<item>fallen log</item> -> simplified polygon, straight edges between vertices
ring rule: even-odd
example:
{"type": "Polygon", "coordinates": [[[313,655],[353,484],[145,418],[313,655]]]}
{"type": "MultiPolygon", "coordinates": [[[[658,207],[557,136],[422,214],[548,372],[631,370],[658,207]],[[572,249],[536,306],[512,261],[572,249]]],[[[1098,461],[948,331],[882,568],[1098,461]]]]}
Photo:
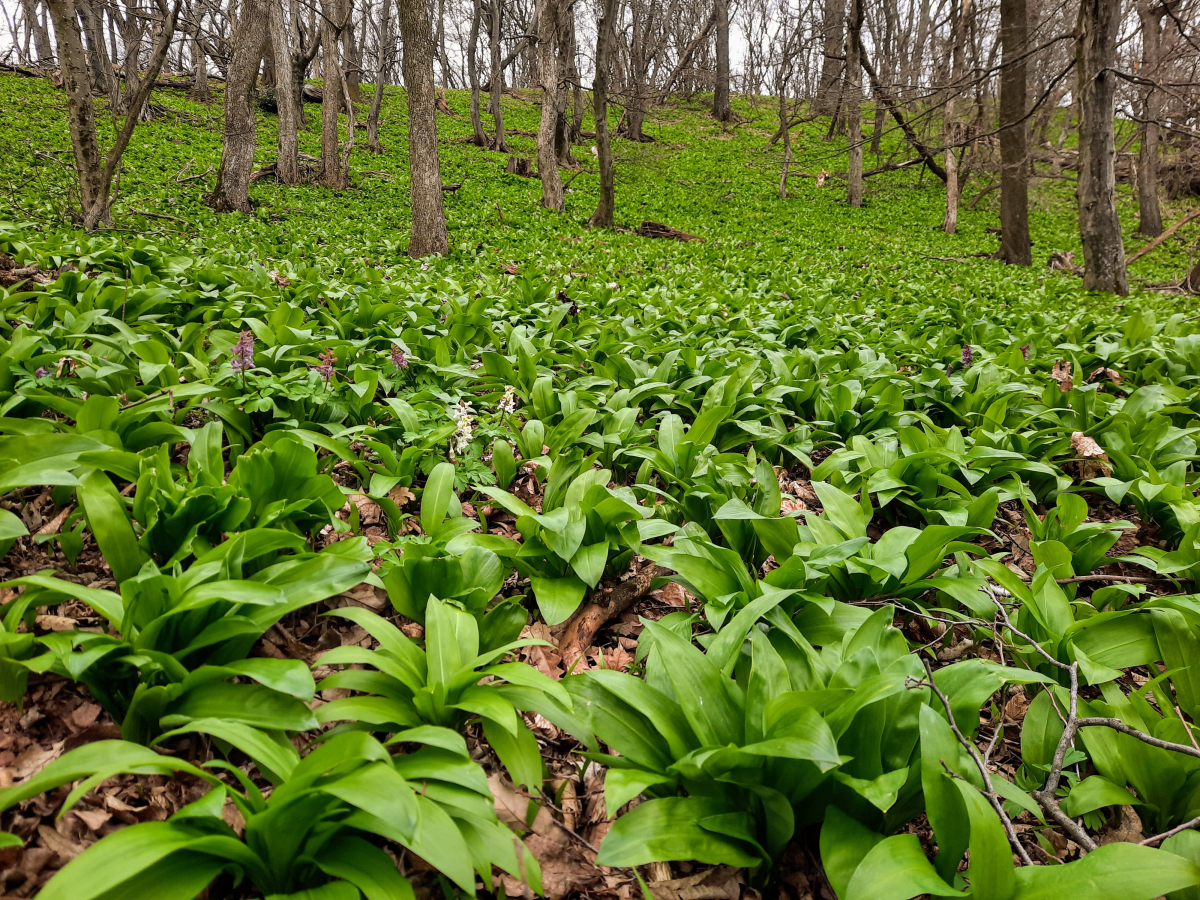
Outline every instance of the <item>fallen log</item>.
{"type": "Polygon", "coordinates": [[[563,661],[568,670],[592,643],[599,630],[609,621],[621,615],[650,590],[653,579],[671,574],[669,570],[647,562],[632,578],[613,587],[595,592],[570,619],[560,641],[559,646],[563,661]]]}
{"type": "Polygon", "coordinates": [[[1200,207],[1197,207],[1175,223],[1160,235],[1138,250],[1126,257],[1126,266],[1151,252],[1171,237],[1184,225],[1200,216],[1200,207]]]}
{"type": "Polygon", "coordinates": [[[663,224],[645,220],[637,230],[637,234],[643,237],[672,239],[681,242],[689,242],[696,241],[704,243],[704,239],[697,236],[663,224]]]}

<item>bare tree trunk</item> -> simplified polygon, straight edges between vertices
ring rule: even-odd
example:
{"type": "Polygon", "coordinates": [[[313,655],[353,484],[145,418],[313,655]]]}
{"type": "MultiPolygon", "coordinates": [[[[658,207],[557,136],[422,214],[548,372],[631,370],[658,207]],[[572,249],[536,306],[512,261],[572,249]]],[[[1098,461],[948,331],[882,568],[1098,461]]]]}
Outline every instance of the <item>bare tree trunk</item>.
{"type": "Polygon", "coordinates": [[[848,202],[853,207],[861,207],[863,198],[862,98],[861,33],[863,18],[862,0],[850,0],[849,26],[846,47],[846,66],[845,91],[847,123],[849,136],[848,187],[848,202]]]}
{"type": "Polygon", "coordinates": [[[267,0],[244,0],[233,36],[233,45],[225,86],[225,126],[223,150],[215,188],[206,200],[207,204],[218,212],[240,211],[249,214],[252,210],[248,195],[250,179],[253,170],[256,145],[256,124],[254,94],[269,14],[267,0]]]}
{"type": "Polygon", "coordinates": [[[189,93],[189,98],[196,102],[207,103],[211,101],[211,92],[209,87],[207,58],[199,41],[194,37],[191,42],[191,53],[195,74],[192,87],[189,93]]]}
{"type": "Polygon", "coordinates": [[[964,66],[964,49],[971,0],[955,0],[951,15],[952,35],[951,62],[949,76],[950,85],[948,98],[945,103],[943,113],[944,166],[946,174],[946,200],[943,230],[948,234],[956,234],[959,197],[960,193],[957,160],[954,150],[958,137],[958,124],[955,119],[957,97],[960,92],[959,81],[962,77],[964,66]]]}
{"type": "Polygon", "coordinates": [[[1029,126],[1026,116],[1027,94],[1025,53],[1027,49],[1028,27],[1026,0],[1001,0],[1000,7],[1003,60],[1000,82],[1001,228],[1000,258],[1012,265],[1032,265],[1028,215],[1028,177],[1029,171],[1028,148],[1029,126]]]}
{"type": "Polygon", "coordinates": [[[593,108],[595,121],[597,157],[600,175],[600,197],[597,207],[588,223],[590,227],[613,228],[615,208],[615,184],[607,115],[609,69],[616,43],[615,28],[618,0],[603,0],[602,16],[597,27],[597,44],[595,58],[595,73],[593,85],[593,108]]]}
{"type": "Polygon", "coordinates": [[[489,0],[490,97],[489,112],[494,120],[494,131],[491,149],[500,152],[508,152],[509,148],[505,140],[504,123],[501,105],[501,99],[504,75],[501,60],[501,25],[502,5],[501,0],[489,0]]]}
{"type": "Polygon", "coordinates": [[[570,32],[570,63],[568,71],[568,76],[571,82],[573,95],[572,102],[572,114],[568,136],[569,143],[578,143],[582,141],[582,137],[584,110],[584,98],[578,61],[579,52],[573,7],[568,6],[566,10],[570,32]]]}
{"type": "Polygon", "coordinates": [[[559,166],[574,166],[575,161],[571,153],[571,142],[570,125],[567,115],[568,92],[567,88],[573,67],[575,51],[572,38],[573,30],[570,26],[573,15],[569,2],[556,2],[556,37],[555,60],[557,86],[555,107],[554,146],[556,158],[559,166]]]}
{"type": "MultiPolygon", "coordinates": [[[[1149,237],[1157,237],[1162,231],[1162,219],[1158,196],[1158,168],[1159,120],[1162,114],[1163,93],[1151,85],[1142,85],[1142,119],[1138,171],[1139,211],[1139,233],[1149,237]]],[[[1152,0],[1138,0],[1137,9],[1142,31],[1142,77],[1149,80],[1157,80],[1161,51],[1161,16],[1163,7],[1154,5],[1152,0]]]]}
{"type": "Polygon", "coordinates": [[[780,199],[788,199],[788,184],[789,170],[792,153],[792,145],[789,124],[789,112],[787,106],[786,81],[779,92],[779,109],[780,129],[782,133],[783,147],[783,158],[778,192],[780,199]]]}
{"type": "Polygon", "coordinates": [[[278,152],[276,164],[276,175],[279,180],[290,185],[301,182],[298,153],[297,93],[300,87],[294,82],[290,43],[281,0],[269,0],[268,23],[275,76],[276,103],[278,114],[278,152]]]}
{"type": "Polygon", "coordinates": [[[88,52],[90,79],[94,93],[106,93],[111,97],[113,93],[113,84],[116,80],[108,55],[103,33],[99,19],[88,0],[78,0],[76,6],[88,52]]]}
{"type": "Polygon", "coordinates": [[[46,22],[38,16],[38,5],[37,0],[22,0],[22,7],[25,15],[26,25],[33,37],[38,63],[44,65],[49,65],[53,63],[55,55],[46,22]]]}
{"type": "Polygon", "coordinates": [[[339,150],[338,131],[339,115],[346,105],[340,89],[341,64],[338,58],[340,33],[347,25],[347,11],[341,0],[321,0],[322,12],[322,54],[323,66],[321,154],[321,182],[327,187],[335,190],[344,188],[339,150]]]}
{"type": "Polygon", "coordinates": [[[814,111],[822,115],[831,115],[835,113],[841,91],[840,84],[843,80],[845,67],[844,58],[845,39],[844,26],[846,14],[845,0],[824,0],[823,9],[822,30],[824,54],[821,67],[820,86],[814,107],[814,111]]]}
{"type": "Polygon", "coordinates": [[[481,93],[477,60],[479,31],[482,19],[482,0],[473,0],[471,27],[467,51],[467,61],[468,77],[471,90],[471,103],[470,108],[473,132],[473,141],[477,146],[487,147],[487,139],[483,129],[480,111],[481,93]]]}
{"type": "Polygon", "coordinates": [[[1115,64],[1117,34],[1120,26],[1119,0],[1081,0],[1076,31],[1076,62],[1080,99],[1078,180],[1077,185],[1078,213],[1084,260],[1084,289],[1109,291],[1123,295],[1129,293],[1122,237],[1116,205],[1114,113],[1116,78],[1111,69],[1115,64]]]}
{"type": "Polygon", "coordinates": [[[47,0],[48,8],[53,21],[63,85],[67,100],[68,119],[76,167],[79,180],[81,208],[84,213],[92,209],[101,193],[102,161],[98,142],[85,53],[76,23],[76,11],[72,0],[47,0]]]}
{"type": "Polygon", "coordinates": [[[433,71],[434,47],[427,0],[399,0],[399,22],[404,49],[403,70],[409,113],[409,156],[412,221],[409,255],[416,258],[437,254],[444,255],[450,251],[443,204],[437,140],[436,100],[433,71]]]}
{"type": "Polygon", "coordinates": [[[391,51],[392,43],[392,20],[390,16],[390,0],[383,0],[380,15],[379,46],[375,77],[375,85],[371,108],[367,119],[368,139],[368,150],[381,155],[385,149],[378,139],[378,125],[384,90],[386,60],[391,51]]]}
{"type": "Polygon", "coordinates": [[[729,11],[728,0],[714,0],[716,20],[716,79],[714,88],[713,115],[716,120],[724,122],[730,121],[732,114],[730,99],[730,54],[729,31],[729,11]]]}
{"type": "Polygon", "coordinates": [[[347,82],[351,99],[355,102],[361,102],[361,50],[355,38],[353,23],[353,0],[343,5],[340,19],[343,49],[341,70],[347,82]]]}
{"type": "Polygon", "coordinates": [[[537,141],[537,162],[543,190],[542,205],[549,209],[560,212],[564,211],[563,188],[557,164],[556,139],[557,110],[559,89],[555,47],[557,36],[557,16],[558,0],[540,0],[541,7],[539,17],[538,39],[539,73],[542,89],[542,101],[540,123],[537,141]]]}

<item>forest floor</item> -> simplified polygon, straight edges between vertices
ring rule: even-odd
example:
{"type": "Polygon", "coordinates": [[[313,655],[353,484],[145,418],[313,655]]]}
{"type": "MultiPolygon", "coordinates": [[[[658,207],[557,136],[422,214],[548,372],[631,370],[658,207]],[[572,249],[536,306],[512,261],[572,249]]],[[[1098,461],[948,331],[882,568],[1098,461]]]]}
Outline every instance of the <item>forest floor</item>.
{"type": "MultiPolygon", "coordinates": [[[[691,311],[711,301],[753,311],[736,325],[741,335],[776,334],[800,308],[854,317],[867,348],[876,346],[890,310],[904,307],[909,322],[938,321],[1000,352],[1026,338],[997,331],[987,317],[1012,309],[1049,311],[1060,319],[1126,317],[1139,306],[1167,317],[1198,312],[1195,298],[1145,289],[1181,278],[1191,268],[1195,226],[1132,266],[1130,299],[1085,295],[1076,276],[1048,268],[1052,253],[1080,253],[1069,180],[1035,179],[1031,219],[1035,265],[1024,270],[997,263],[998,193],[973,203],[981,182],[968,182],[955,236],[940,230],[945,191],[935,178],[914,168],[871,177],[861,210],[845,203],[845,139],[825,140],[825,122],[798,125],[789,199],[777,197],[782,147],[767,147],[776,125],[773,101],[737,103],[738,123],[713,122],[699,96],[650,109],[647,144],[615,140],[618,229],[600,232],[583,227],[596,202],[597,180],[589,145],[577,145],[564,216],[540,208],[540,182],[503,173],[507,157],[471,145],[467,92],[449,91],[450,115],[438,115],[443,182],[461,185],[445,195],[452,253],[444,259],[410,260],[405,254],[409,224],[405,109],[401,90],[387,89],[380,126],[383,155],[365,151],[365,131],[356,134],[353,187],[335,194],[315,185],[285,186],[264,178],[250,188],[255,214],[216,216],[202,203],[221,151],[221,105],[190,103],[181,92],[157,90],[152,120],[138,127],[125,161],[111,228],[83,236],[64,219],[74,193],[63,95],[46,82],[0,75],[0,248],[0,287],[11,270],[36,262],[35,284],[51,282],[70,266],[123,268],[125,301],[143,305],[148,323],[169,314],[152,295],[175,278],[190,285],[170,294],[170,304],[230,305],[208,322],[238,317],[243,302],[290,288],[296,301],[328,307],[329,333],[351,341],[356,331],[330,304],[370,292],[440,305],[443,297],[507,291],[517,308],[542,309],[550,283],[602,314],[603,327],[619,331],[636,315],[628,306],[606,320],[608,305],[655,298],[647,317],[666,333],[713,327],[718,311],[699,323],[691,311]],[[702,238],[685,244],[638,235],[644,221],[662,223],[702,238]]],[[[547,897],[631,898],[640,894],[630,870],[594,866],[595,851],[608,829],[601,767],[589,765],[570,736],[541,718],[531,720],[557,794],[528,824],[522,799],[503,778],[477,726],[467,735],[472,754],[486,765],[502,819],[530,829],[525,842],[542,863],[547,897]]],[[[0,848],[0,893],[27,898],[94,840],[134,822],[161,821],[198,796],[201,783],[182,778],[124,776],[113,780],[64,818],[54,816],[66,787],[5,814],[5,829],[26,836],[26,848],[0,848]]],[[[83,684],[34,674],[23,704],[0,704],[0,787],[22,781],[71,748],[121,733],[83,684]]],[[[372,643],[364,630],[316,613],[349,605],[389,613],[386,591],[368,582],[316,606],[290,615],[267,632],[255,653],[314,664],[331,647],[372,643]]],[[[697,599],[673,582],[650,590],[599,631],[574,669],[631,667],[644,621],[691,608],[697,599]]],[[[22,537],[0,563],[6,580],[48,569],[73,582],[114,591],[117,582],[88,532],[78,558],[70,563],[57,542],[22,537]]],[[[682,863],[651,866],[654,900],[734,900],[757,893],[738,869],[682,863]]],[[[783,855],[772,891],[787,900],[834,899],[810,841],[796,840],[783,855]]],[[[987,549],[1022,573],[1036,569],[1019,502],[1005,500],[987,549]]],[[[6,505],[18,512],[30,534],[57,535],[63,520],[62,495],[47,487],[26,490],[6,505]]],[[[533,92],[507,92],[503,109],[514,153],[533,158],[539,107],[533,92]]],[[[1158,546],[1158,527],[1132,509],[1090,496],[1089,522],[1127,518],[1132,525],[1110,556],[1144,545],[1158,546]]],[[[101,628],[94,610],[74,600],[37,615],[39,632],[101,628]]],[[[808,466],[778,471],[791,509],[820,510],[808,466]]],[[[388,537],[386,516],[369,502],[340,516],[373,544],[388,537]]],[[[535,647],[520,657],[558,681],[571,666],[553,647],[535,647]]],[[[1137,249],[1135,194],[1123,183],[1117,196],[1128,252],[1137,249]]],[[[492,535],[514,535],[514,519],[474,498],[492,535]]],[[[523,472],[510,490],[538,510],[545,485],[523,472]]],[[[275,117],[260,116],[258,165],[274,159],[275,117]]],[[[474,361],[438,360],[430,377],[468,378],[474,361]]],[[[317,155],[319,108],[310,105],[300,151],[317,155]]],[[[890,131],[867,168],[902,157],[898,136],[890,131]]],[[[176,753],[197,760],[213,754],[205,737],[175,743],[176,753]]],[[[491,471],[480,456],[464,462],[466,485],[485,482],[491,471]]],[[[406,858],[423,896],[437,896],[438,881],[420,878],[424,862],[406,858]]],[[[523,633],[557,643],[563,632],[536,620],[523,633]]],[[[924,815],[903,826],[929,846],[934,838],[924,815]]],[[[910,621],[904,634],[916,645],[934,637],[923,622],[910,621]]],[[[968,651],[965,629],[945,650],[947,662],[968,651]]],[[[865,367],[872,350],[833,342],[830,357],[856,350],[865,367]]],[[[1121,577],[1139,571],[1114,559],[1103,571],[1121,577]]],[[[1013,694],[1009,718],[1020,721],[1025,696],[1013,694]]],[[[1186,211],[1182,201],[1163,212],[1168,223],[1186,211]]],[[[937,348],[952,363],[962,341],[937,348]]],[[[349,487],[352,473],[334,469],[334,478],[349,487]]],[[[818,447],[810,461],[817,466],[830,450],[818,447]]],[[[101,110],[102,135],[112,126],[101,110]]]]}

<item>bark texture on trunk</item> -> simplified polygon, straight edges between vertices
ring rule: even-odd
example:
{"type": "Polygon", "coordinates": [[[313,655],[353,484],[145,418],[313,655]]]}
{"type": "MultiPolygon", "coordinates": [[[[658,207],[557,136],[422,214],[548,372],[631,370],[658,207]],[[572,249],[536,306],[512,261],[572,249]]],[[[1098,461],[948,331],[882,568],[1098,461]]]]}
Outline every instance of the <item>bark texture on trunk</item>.
{"type": "Polygon", "coordinates": [[[482,0],[473,0],[472,17],[467,52],[467,61],[468,79],[471,92],[470,110],[473,133],[473,140],[476,146],[487,147],[487,138],[483,129],[480,108],[481,91],[477,58],[479,39],[479,33],[482,21],[482,0]]]}
{"type": "Polygon", "coordinates": [[[822,115],[833,115],[837,107],[841,92],[841,85],[845,72],[845,34],[846,4],[845,0],[824,0],[822,19],[822,38],[824,50],[815,112],[822,115]]]}
{"type": "Polygon", "coordinates": [[[503,113],[501,107],[501,99],[503,84],[503,68],[501,56],[501,0],[489,0],[488,8],[489,16],[490,84],[489,112],[494,119],[494,131],[491,149],[500,152],[510,152],[505,139],[503,113]]]}
{"type": "Polygon", "coordinates": [[[848,35],[846,45],[846,67],[845,90],[846,114],[849,138],[848,183],[848,202],[853,207],[861,207],[863,198],[862,94],[861,49],[861,31],[863,20],[862,0],[850,0],[850,13],[848,21],[848,35]]]}
{"type": "Polygon", "coordinates": [[[1028,157],[1027,82],[1025,54],[1027,50],[1028,30],[1026,0],[1001,0],[1000,6],[1003,65],[1000,77],[1000,131],[999,138],[1001,162],[1001,239],[1000,258],[1012,265],[1031,265],[1032,261],[1028,214],[1028,157]]]}
{"type": "Polygon", "coordinates": [[[949,94],[943,110],[943,121],[944,167],[946,175],[946,198],[943,230],[948,234],[956,234],[959,196],[960,192],[957,159],[954,146],[958,138],[958,124],[956,120],[956,101],[960,91],[959,82],[963,74],[967,25],[970,9],[970,0],[958,0],[954,4],[951,15],[953,39],[949,77],[949,94]]]}
{"type": "Polygon", "coordinates": [[[607,115],[609,70],[616,41],[614,28],[618,4],[618,0],[603,0],[602,17],[598,23],[595,71],[593,86],[593,108],[596,132],[596,146],[600,177],[600,196],[597,207],[587,224],[592,227],[613,227],[615,208],[615,183],[607,115]]]}
{"type": "Polygon", "coordinates": [[[233,44],[225,88],[225,125],[223,149],[214,190],[205,202],[217,212],[239,211],[247,214],[252,211],[248,191],[256,146],[256,121],[254,95],[269,14],[267,0],[243,0],[233,37],[233,44]]]}
{"type": "Polygon", "coordinates": [[[207,103],[212,99],[208,79],[207,59],[199,40],[193,38],[191,42],[191,51],[192,61],[195,71],[193,85],[189,93],[189,98],[196,102],[207,103]]]}
{"type": "Polygon", "coordinates": [[[355,38],[353,23],[353,0],[342,5],[343,11],[344,23],[342,27],[343,61],[341,68],[345,77],[350,96],[354,102],[359,102],[361,98],[361,48],[355,38]]]}
{"type": "Polygon", "coordinates": [[[286,184],[295,184],[301,181],[298,152],[298,130],[297,111],[299,86],[294,82],[288,29],[281,0],[269,0],[268,23],[275,76],[276,103],[278,114],[278,150],[276,166],[276,177],[286,184]]]}
{"type": "Polygon", "coordinates": [[[729,11],[728,0],[714,0],[716,13],[716,78],[714,88],[713,115],[716,120],[724,122],[730,121],[732,114],[730,98],[730,54],[729,11]]]}
{"type": "Polygon", "coordinates": [[[1084,289],[1109,291],[1123,295],[1129,293],[1123,244],[1116,204],[1114,124],[1116,77],[1111,70],[1115,63],[1117,34],[1120,26],[1119,0],[1081,0],[1076,30],[1076,66],[1080,99],[1078,180],[1077,185],[1078,215],[1084,260],[1084,289]]]}
{"type": "Polygon", "coordinates": [[[449,252],[449,243],[444,212],[437,140],[436,98],[433,73],[434,43],[427,0],[399,0],[399,21],[404,49],[403,72],[407,95],[409,118],[409,156],[412,221],[409,255],[417,258],[436,254],[443,255],[449,252]]]}
{"type": "Polygon", "coordinates": [[[49,11],[53,21],[63,85],[67,100],[68,120],[80,190],[81,209],[85,213],[92,209],[101,192],[102,162],[97,136],[94,109],[85,53],[76,22],[76,11],[73,0],[47,0],[49,11]]]}
{"type": "Polygon", "coordinates": [[[345,187],[339,153],[338,128],[339,115],[347,105],[341,91],[341,64],[338,58],[339,44],[339,34],[346,25],[346,8],[342,0],[321,0],[323,14],[322,21],[322,57],[323,85],[322,89],[321,182],[330,189],[340,189],[345,187]]]}
{"type": "MultiPolygon", "coordinates": [[[[1139,219],[1139,233],[1149,237],[1157,237],[1163,230],[1158,194],[1159,120],[1162,116],[1163,92],[1150,85],[1141,86],[1142,102],[1142,119],[1138,165],[1139,219]]],[[[1152,0],[1138,0],[1137,9],[1142,31],[1142,77],[1149,80],[1157,80],[1162,38],[1161,20],[1162,8],[1152,0]]]]}
{"type": "Polygon", "coordinates": [[[541,0],[538,35],[539,74],[542,88],[542,102],[537,144],[537,164],[543,190],[542,206],[555,211],[564,211],[563,187],[558,169],[558,156],[556,150],[556,133],[559,85],[555,46],[557,35],[557,0],[541,0]]]}
{"type": "Polygon", "coordinates": [[[371,108],[367,119],[368,141],[368,150],[381,155],[385,150],[378,137],[378,127],[384,89],[386,62],[392,46],[392,19],[390,15],[390,0],[382,0],[379,36],[380,44],[375,75],[375,84],[371,108]]]}

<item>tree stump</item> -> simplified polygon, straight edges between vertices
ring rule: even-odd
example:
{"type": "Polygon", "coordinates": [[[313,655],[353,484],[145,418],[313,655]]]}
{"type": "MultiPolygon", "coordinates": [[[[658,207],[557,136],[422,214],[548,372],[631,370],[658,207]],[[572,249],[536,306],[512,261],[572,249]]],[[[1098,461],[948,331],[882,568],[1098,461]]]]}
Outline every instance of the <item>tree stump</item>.
{"type": "Polygon", "coordinates": [[[528,178],[535,177],[532,168],[530,159],[516,156],[509,156],[507,162],[505,169],[506,173],[528,178]]]}

